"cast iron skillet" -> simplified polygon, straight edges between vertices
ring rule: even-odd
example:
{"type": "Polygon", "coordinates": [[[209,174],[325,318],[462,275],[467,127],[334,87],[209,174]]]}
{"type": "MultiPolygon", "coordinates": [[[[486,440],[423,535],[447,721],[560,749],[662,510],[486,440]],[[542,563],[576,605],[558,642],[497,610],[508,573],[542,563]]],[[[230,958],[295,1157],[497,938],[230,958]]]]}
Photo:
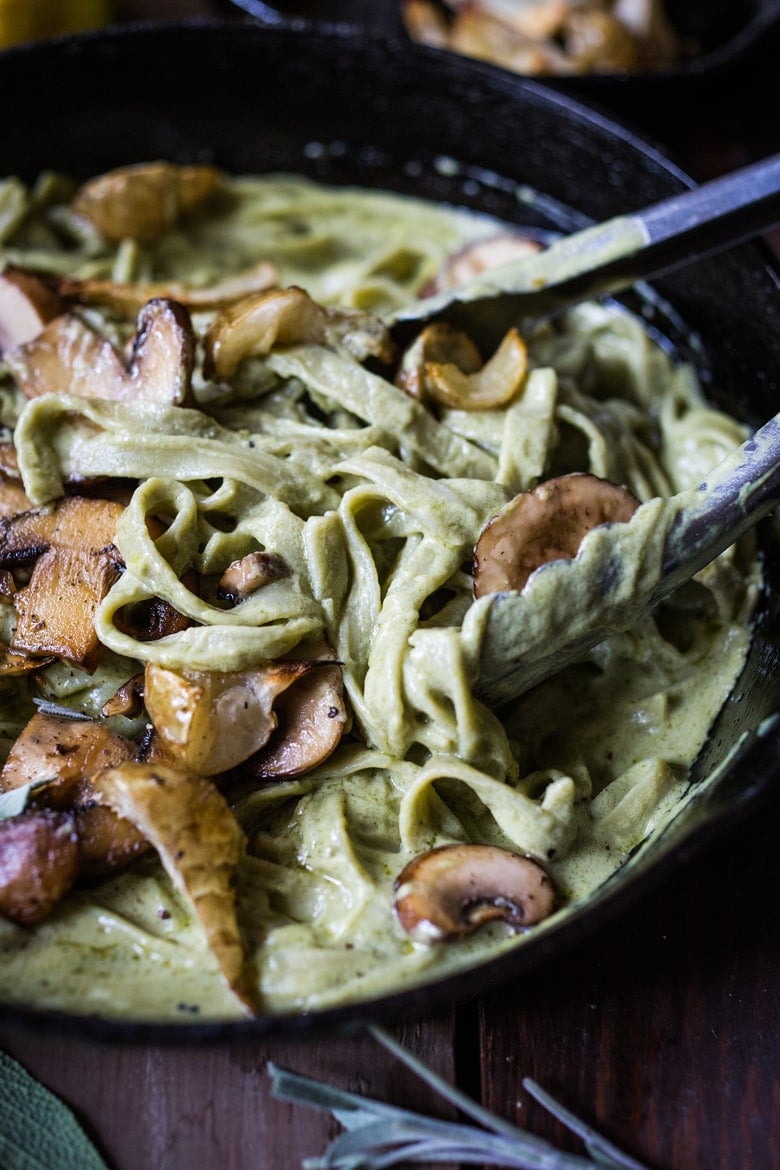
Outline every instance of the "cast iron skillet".
{"type": "MultiPolygon", "coordinates": [[[[475,63],[370,36],[360,42],[345,33],[206,21],[123,29],[12,50],[0,57],[0,104],[15,115],[5,123],[2,171],[31,180],[44,168],[62,169],[82,178],[123,163],[157,158],[215,163],[231,172],[297,171],[335,184],[358,183],[476,207],[513,221],[571,229],[587,217],[599,218],[644,205],[691,183],[651,145],[558,92],[475,63]],[[530,212],[517,201],[517,184],[538,189],[545,196],[530,212]]],[[[4,1021],[125,1040],[180,1043],[358,1026],[367,1019],[428,1014],[536,968],[617,914],[780,780],[780,734],[770,721],[780,702],[778,687],[780,559],[765,536],[767,580],[750,661],[732,699],[727,703],[694,771],[695,798],[681,817],[584,907],[500,958],[434,985],[312,1015],[261,1018],[252,1022],[167,1024],[118,1022],[24,1010],[0,1009],[4,1021]],[[714,786],[702,782],[736,748],[734,759],[714,786]]],[[[656,325],[697,365],[714,399],[754,425],[775,413],[780,373],[780,281],[762,248],[750,246],[706,262],[657,286],[674,311],[657,313],[656,325]]]]}

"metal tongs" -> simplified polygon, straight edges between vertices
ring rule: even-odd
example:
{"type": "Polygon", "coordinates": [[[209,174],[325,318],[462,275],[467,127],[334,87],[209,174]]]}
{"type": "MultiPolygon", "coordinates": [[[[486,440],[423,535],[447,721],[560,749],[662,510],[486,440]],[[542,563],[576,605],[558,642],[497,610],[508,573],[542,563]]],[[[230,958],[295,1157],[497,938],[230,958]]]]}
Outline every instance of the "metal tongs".
{"type": "MultiPolygon", "coordinates": [[[[535,572],[520,592],[497,593],[474,604],[469,620],[481,640],[476,694],[484,701],[496,706],[526,691],[612,634],[628,629],[771,511],[780,500],[780,415],[776,415],[726,460],[698,488],[643,504],[629,522],[602,526],[589,532],[573,561],[552,561],[535,572]]],[[[419,301],[397,312],[391,327],[402,338],[432,320],[446,320],[486,345],[496,345],[509,327],[524,319],[548,316],[583,299],[617,292],[648,276],[661,274],[745,240],[780,222],[780,155],[776,155],[636,213],[622,216],[564,238],[536,256],[505,264],[440,295],[419,301]]]]}
{"type": "Polygon", "coordinates": [[[508,329],[523,320],[549,316],[577,302],[622,291],[643,279],[660,276],[744,241],[780,222],[780,153],[639,211],[622,215],[564,237],[536,255],[502,264],[445,292],[410,303],[396,312],[390,321],[392,333],[402,344],[415,336],[429,321],[442,320],[464,330],[487,351],[496,347],[508,329]]]}
{"type": "Polygon", "coordinates": [[[780,503],[780,413],[725,459],[698,488],[684,491],[668,499],[654,499],[640,506],[630,521],[595,528],[585,537],[575,560],[550,562],[533,573],[522,591],[495,594],[486,600],[476,694],[485,702],[495,706],[516,697],[581,656],[608,636],[628,629],[739,538],[780,503]],[[577,632],[576,615],[587,614],[583,629],[577,632]],[[539,621],[539,608],[544,607],[544,618],[539,621]]]}

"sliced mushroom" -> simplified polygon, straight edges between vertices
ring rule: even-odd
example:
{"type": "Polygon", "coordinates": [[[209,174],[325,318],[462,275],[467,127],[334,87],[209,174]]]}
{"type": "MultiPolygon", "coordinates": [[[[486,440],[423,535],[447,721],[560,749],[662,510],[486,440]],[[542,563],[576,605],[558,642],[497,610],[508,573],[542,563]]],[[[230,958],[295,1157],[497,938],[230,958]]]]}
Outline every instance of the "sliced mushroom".
{"type": "Polygon", "coordinates": [[[263,260],[242,272],[227,277],[207,286],[191,286],[179,281],[141,282],[119,282],[96,278],[78,280],[70,277],[57,277],[52,279],[52,285],[60,297],[67,301],[104,307],[119,317],[132,318],[148,302],[154,299],[172,300],[192,311],[214,311],[221,310],[249,296],[276,287],[279,282],[279,271],[273,263],[263,260]]]}
{"type": "Polygon", "coordinates": [[[145,703],[150,719],[166,748],[181,766],[200,775],[211,776],[227,771],[244,762],[267,742],[277,723],[272,707],[277,697],[298,678],[312,668],[312,663],[279,661],[260,669],[231,672],[191,671],[175,671],[150,662],[146,664],[144,685],[145,703]]]}
{"type": "Polygon", "coordinates": [[[144,677],[143,673],[134,675],[119,687],[115,693],[103,706],[101,713],[105,718],[111,718],[115,716],[124,716],[130,718],[134,718],[142,713],[144,707],[143,696],[143,687],[144,677]]]}
{"type": "Polygon", "coordinates": [[[77,192],[72,203],[73,212],[88,219],[107,242],[119,242],[124,239],[133,239],[145,243],[154,242],[176,224],[182,215],[207,200],[219,188],[220,171],[208,166],[178,166],[164,161],[154,161],[120,168],[89,180],[77,192]]]}
{"type": "Polygon", "coordinates": [[[502,233],[468,244],[451,256],[438,274],[421,288],[419,295],[425,297],[451,289],[479,275],[485,271],[517,259],[539,252],[543,245],[534,238],[519,234],[502,233]]]}
{"type": "Polygon", "coordinates": [[[30,562],[50,547],[75,548],[86,548],[98,551],[114,550],[113,543],[116,525],[123,510],[122,504],[112,501],[74,496],[60,499],[53,507],[42,507],[0,519],[0,565],[9,566],[30,562]]]}
{"type": "Polygon", "coordinates": [[[29,809],[11,818],[0,820],[0,915],[20,924],[33,925],[46,917],[72,886],[78,874],[78,839],[72,818],[50,810],[29,809]]]}
{"type": "Polygon", "coordinates": [[[43,777],[52,777],[51,782],[31,798],[34,805],[47,807],[72,816],[78,841],[79,873],[89,876],[106,874],[124,865],[147,847],[145,840],[129,822],[123,821],[97,802],[93,779],[104,768],[117,765],[135,757],[136,745],[103,725],[90,720],[77,720],[38,712],[30,720],[14,743],[0,775],[0,790],[7,791],[21,787],[43,777]]]}
{"type": "Polygon", "coordinates": [[[40,333],[47,323],[62,313],[65,307],[61,300],[37,277],[20,269],[8,267],[0,275],[0,355],[13,348],[31,341],[40,333]]]}
{"type": "Polygon", "coordinates": [[[119,569],[116,559],[108,555],[81,549],[50,548],[37,559],[28,584],[16,592],[14,599],[17,621],[10,645],[13,651],[36,656],[54,656],[90,672],[94,671],[104,651],[93,626],[97,608],[119,576],[119,569]]]}
{"type": "Polygon", "coordinates": [[[431,364],[453,364],[464,374],[474,374],[482,365],[482,358],[476,345],[466,333],[442,322],[438,322],[426,326],[402,356],[394,383],[411,397],[421,402],[425,401],[430,388],[426,367],[431,364]]]}
{"type": "Polygon", "coordinates": [[[208,378],[229,379],[247,358],[267,355],[274,347],[300,344],[331,344],[341,341],[361,360],[370,355],[386,362],[393,357],[393,348],[386,327],[372,315],[358,310],[328,309],[315,302],[303,289],[294,286],[284,289],[276,289],[247,298],[225,310],[214,319],[205,336],[204,373],[208,378]]]}
{"type": "Polygon", "coordinates": [[[423,331],[426,335],[430,329],[437,329],[432,344],[423,342],[421,358],[416,374],[407,366],[406,379],[422,394],[449,408],[470,411],[487,410],[505,405],[516,395],[524,380],[528,369],[527,347],[516,329],[510,329],[491,358],[477,369],[473,369],[474,357],[467,337],[455,330],[450,330],[448,341],[446,327],[430,327],[423,331]],[[431,351],[442,355],[436,361],[428,356],[431,351]],[[465,363],[465,370],[460,364],[459,358],[465,363]]]}
{"type": "Polygon", "coordinates": [[[201,776],[160,764],[135,763],[108,769],[96,777],[96,787],[115,812],[133,822],[141,834],[151,842],[171,880],[187,898],[203,927],[206,937],[227,984],[251,1015],[256,1009],[256,995],[251,986],[237,914],[236,884],[238,865],[245,846],[244,834],[221,794],[212,782],[201,776]]]}
{"type": "Polygon", "coordinates": [[[129,363],[112,344],[74,315],[65,314],[54,319],[31,341],[6,352],[5,360],[22,392],[28,399],[54,393],[118,401],[150,401],[182,406],[191,400],[191,380],[195,356],[195,338],[188,311],[175,301],[158,298],[145,304],[138,315],[129,363]]]}
{"type": "Polygon", "coordinates": [[[232,562],[221,576],[217,588],[218,599],[234,604],[238,604],[266,585],[290,575],[290,569],[282,557],[275,553],[264,551],[256,551],[245,556],[239,560],[232,562]]]}
{"type": "Polygon", "coordinates": [[[13,651],[4,643],[0,643],[0,679],[21,676],[34,673],[44,668],[54,661],[54,657],[31,656],[13,651]]]}
{"type": "Polygon", "coordinates": [[[341,739],[347,719],[341,665],[322,663],[298,679],[278,699],[274,705],[274,712],[278,720],[278,727],[264,748],[248,762],[246,771],[261,779],[300,775],[325,761],[334,751],[341,739]]]}
{"type": "Polygon", "coordinates": [[[36,656],[53,655],[89,671],[93,671],[103,651],[94,627],[95,611],[120,573],[120,557],[111,540],[123,505],[110,501],[69,496],[60,500],[54,508],[35,509],[0,521],[0,565],[11,566],[36,560],[28,584],[16,592],[13,599],[17,614],[17,624],[10,644],[13,651],[36,656]]]}
{"type": "Polygon", "coordinates": [[[475,597],[492,593],[522,589],[533,572],[548,561],[575,558],[583,539],[590,530],[603,524],[629,521],[640,502],[626,488],[589,474],[574,473],[547,481],[515,497],[483,529],[475,547],[473,569],[475,597]]]}
{"type": "Polygon", "coordinates": [[[472,932],[488,922],[502,919],[511,929],[520,930],[536,925],[555,911],[556,897],[553,883],[542,866],[530,858],[493,846],[463,844],[438,847],[411,860],[400,874],[395,885],[395,910],[402,928],[418,942],[431,943],[446,941],[472,932]]]}

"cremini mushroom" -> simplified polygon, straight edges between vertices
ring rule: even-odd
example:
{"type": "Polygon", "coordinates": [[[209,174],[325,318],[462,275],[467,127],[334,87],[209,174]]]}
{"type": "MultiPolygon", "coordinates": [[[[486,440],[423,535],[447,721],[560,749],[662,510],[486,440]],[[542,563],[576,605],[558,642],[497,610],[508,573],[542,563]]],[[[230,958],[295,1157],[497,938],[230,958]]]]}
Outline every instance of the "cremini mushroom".
{"type": "Polygon", "coordinates": [[[478,597],[497,592],[522,590],[531,574],[543,564],[558,559],[572,559],[577,555],[581,542],[590,530],[603,524],[628,521],[640,503],[627,488],[586,473],[573,473],[546,481],[514,498],[484,527],[476,543],[473,561],[474,596],[478,597]]]}
{"type": "Polygon", "coordinates": [[[455,844],[435,848],[412,859],[397,878],[395,885],[395,910],[402,928],[419,943],[443,942],[472,932],[488,922],[501,919],[512,929],[519,930],[534,926],[551,914],[556,906],[555,888],[545,869],[533,859],[495,846],[472,844],[455,844]]]}
{"type": "Polygon", "coordinates": [[[78,279],[65,276],[51,277],[50,285],[65,302],[104,307],[119,318],[133,318],[147,302],[156,299],[174,300],[191,311],[204,312],[221,310],[244,298],[277,286],[279,282],[279,270],[271,261],[262,260],[243,271],[204,286],[194,286],[181,281],[135,282],[119,282],[101,278],[78,279]]]}
{"type": "Polygon", "coordinates": [[[469,243],[449,257],[442,269],[420,289],[419,296],[425,297],[451,289],[479,275],[485,271],[520,258],[539,252],[543,246],[540,241],[527,235],[508,233],[501,233],[469,243]]]}
{"type": "Polygon", "coordinates": [[[343,691],[342,669],[339,664],[326,662],[313,665],[311,671],[298,678],[274,703],[274,713],[278,720],[278,726],[263,749],[248,762],[246,770],[261,779],[300,775],[325,761],[339,745],[347,720],[343,691]]]}
{"type": "Polygon", "coordinates": [[[72,212],[91,221],[105,241],[115,243],[128,238],[149,244],[160,238],[177,223],[180,217],[212,196],[220,184],[220,172],[211,166],[178,166],[161,160],[119,168],[91,179],[80,187],[72,201],[72,212]]]}
{"type": "Polygon", "coordinates": [[[436,324],[426,328],[404,357],[396,382],[414,397],[423,400],[427,397],[448,408],[470,411],[484,410],[504,406],[516,395],[524,380],[528,369],[527,347],[516,329],[510,329],[490,359],[483,365],[474,345],[465,334],[446,325],[436,324]]]}
{"type": "Polygon", "coordinates": [[[78,874],[78,839],[72,818],[46,809],[29,809],[17,815],[0,821],[0,915],[22,925],[32,925],[44,919],[71,888],[78,874]]]}
{"type": "Polygon", "coordinates": [[[0,355],[11,349],[29,342],[39,334],[48,322],[60,315],[65,309],[63,302],[35,275],[14,267],[7,267],[0,275],[0,355]]]}
{"type": "Polygon", "coordinates": [[[132,824],[119,818],[108,808],[98,802],[93,780],[101,770],[134,759],[137,749],[134,743],[100,723],[37,712],[23,729],[13,746],[0,775],[0,790],[5,792],[22,787],[44,777],[51,777],[49,783],[31,797],[31,804],[69,814],[78,843],[78,867],[80,875],[95,876],[113,872],[146,849],[145,839],[132,824]]]}
{"type": "Polygon", "coordinates": [[[290,572],[289,567],[282,557],[275,553],[266,551],[255,551],[231,563],[221,576],[217,586],[217,595],[219,599],[234,604],[238,604],[266,585],[288,576],[290,572]]]}
{"type": "Polygon", "coordinates": [[[204,338],[204,375],[210,378],[229,379],[244,360],[268,354],[274,347],[301,344],[332,344],[340,341],[361,360],[372,355],[385,363],[393,357],[393,348],[385,325],[370,314],[359,310],[327,308],[317,303],[301,288],[293,286],[248,297],[225,310],[214,319],[204,338]]]}
{"type": "Polygon", "coordinates": [[[68,313],[55,318],[30,341],[6,352],[5,359],[22,393],[29,398],[54,393],[118,401],[150,401],[182,406],[191,400],[191,381],[195,356],[195,338],[188,310],[175,301],[158,298],[148,302],[139,310],[129,361],[107,340],[74,314],[68,313]]]}
{"type": "Polygon", "coordinates": [[[112,538],[123,505],[112,501],[79,497],[65,497],[52,508],[35,509],[0,520],[0,566],[10,568],[35,561],[28,583],[13,596],[18,621],[10,643],[11,650],[34,656],[55,656],[89,671],[93,671],[103,651],[94,628],[95,611],[120,572],[120,559],[112,538]]]}
{"type": "Polygon", "coordinates": [[[177,671],[149,662],[145,669],[144,692],[146,708],[153,725],[166,749],[180,766],[204,776],[212,776],[232,769],[245,761],[266,743],[278,723],[272,708],[277,697],[298,678],[312,668],[312,663],[279,661],[257,669],[229,672],[195,670],[177,671]]]}

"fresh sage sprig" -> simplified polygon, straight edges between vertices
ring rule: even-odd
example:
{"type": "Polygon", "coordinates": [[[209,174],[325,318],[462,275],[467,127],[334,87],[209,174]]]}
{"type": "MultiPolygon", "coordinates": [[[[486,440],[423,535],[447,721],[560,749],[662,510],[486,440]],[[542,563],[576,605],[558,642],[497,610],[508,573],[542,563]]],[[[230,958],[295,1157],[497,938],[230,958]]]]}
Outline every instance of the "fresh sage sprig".
{"type": "Polygon", "coordinates": [[[373,1037],[465,1116],[477,1122],[479,1126],[427,1117],[359,1094],[348,1092],[268,1063],[272,1089],[276,1097],[331,1112],[345,1130],[329,1146],[322,1156],[303,1161],[304,1170],[382,1170],[405,1163],[431,1165],[451,1162],[467,1165],[490,1165],[518,1170],[644,1170],[644,1166],[621,1152],[570,1113],[529,1078],[523,1082],[526,1091],[583,1141],[588,1157],[561,1152],[547,1142],[500,1119],[434,1073],[380,1028],[370,1028],[373,1037]]]}

